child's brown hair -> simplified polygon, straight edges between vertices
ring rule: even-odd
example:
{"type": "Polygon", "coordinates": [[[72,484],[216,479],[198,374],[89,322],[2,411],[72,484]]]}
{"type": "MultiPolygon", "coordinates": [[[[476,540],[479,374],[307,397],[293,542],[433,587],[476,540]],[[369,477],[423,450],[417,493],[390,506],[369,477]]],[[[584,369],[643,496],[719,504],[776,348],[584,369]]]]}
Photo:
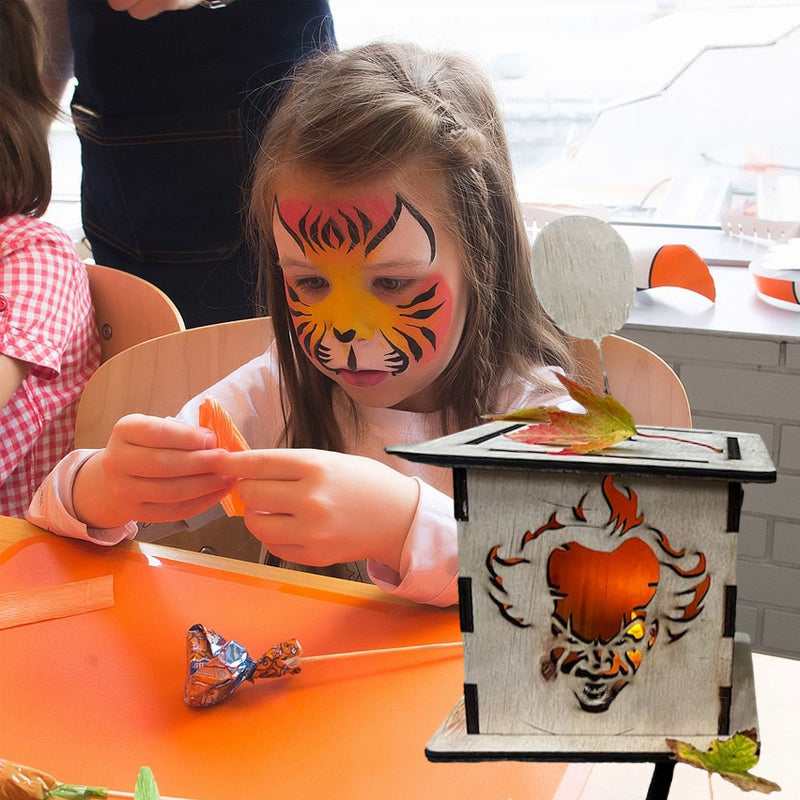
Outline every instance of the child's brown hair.
{"type": "Polygon", "coordinates": [[[530,376],[532,369],[544,364],[569,367],[570,359],[566,339],[546,317],[535,295],[530,270],[530,248],[516,192],[506,135],[491,82],[477,65],[460,54],[429,52],[409,43],[374,43],[345,51],[323,54],[301,65],[266,129],[254,172],[250,220],[261,263],[262,288],[272,318],[289,409],[287,441],[294,446],[340,449],[341,437],[330,406],[333,382],[321,374],[302,352],[289,314],[272,231],[275,185],[285,167],[319,171],[333,183],[346,184],[402,173],[405,168],[426,171],[442,185],[450,206],[441,209],[441,219],[458,240],[469,298],[466,319],[459,350],[435,384],[445,431],[477,424],[482,413],[492,410],[498,388],[508,375],[530,376]]]}
{"type": "Polygon", "coordinates": [[[51,165],[48,144],[49,127],[58,109],[45,90],[42,77],[43,55],[41,35],[37,19],[25,0],[1,0],[0,5],[0,218],[16,214],[43,215],[48,205],[51,195],[51,165]]]}

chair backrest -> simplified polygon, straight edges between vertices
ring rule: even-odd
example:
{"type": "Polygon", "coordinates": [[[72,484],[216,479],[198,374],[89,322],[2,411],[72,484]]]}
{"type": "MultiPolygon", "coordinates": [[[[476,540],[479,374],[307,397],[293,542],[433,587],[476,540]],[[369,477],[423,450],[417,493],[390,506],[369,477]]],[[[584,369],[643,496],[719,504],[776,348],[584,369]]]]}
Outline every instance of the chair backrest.
{"type": "MultiPolygon", "coordinates": [[[[601,344],[611,395],[627,408],[638,425],[691,428],[691,411],[687,395],[679,378],[669,365],[653,352],[640,344],[616,335],[604,337],[601,344]]],[[[601,366],[596,344],[590,340],[572,339],[572,345],[579,372],[586,385],[597,393],[604,394],[604,385],[601,366]]]]}
{"type": "Polygon", "coordinates": [[[78,406],[75,434],[75,447],[104,447],[115,421],[126,414],[137,412],[161,416],[173,415],[185,402],[267,348],[273,336],[269,317],[235,321],[183,330],[140,343],[121,352],[99,367],[86,384],[78,406]]]}
{"type": "MultiPolygon", "coordinates": [[[[101,364],[86,384],[78,406],[75,433],[75,448],[91,448],[104,446],[116,421],[126,414],[137,412],[161,416],[173,415],[191,398],[267,349],[274,336],[269,318],[255,318],[178,331],[134,345],[101,364]]],[[[245,528],[242,519],[222,517],[195,531],[180,531],[158,540],[160,544],[252,561],[259,560],[261,545],[245,528]]]]}
{"type": "Polygon", "coordinates": [[[88,263],[87,269],[97,328],[101,345],[101,364],[130,346],[170,333],[185,330],[185,325],[182,316],[170,298],[156,286],[136,275],[109,267],[88,263]]]}

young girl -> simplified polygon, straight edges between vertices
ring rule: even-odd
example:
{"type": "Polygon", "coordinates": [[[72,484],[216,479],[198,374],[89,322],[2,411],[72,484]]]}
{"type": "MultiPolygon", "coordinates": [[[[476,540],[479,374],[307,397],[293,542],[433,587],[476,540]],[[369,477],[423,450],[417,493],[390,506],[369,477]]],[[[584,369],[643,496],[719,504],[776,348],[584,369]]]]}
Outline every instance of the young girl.
{"type": "Polygon", "coordinates": [[[77,400],[86,381],[99,363],[99,344],[95,329],[86,271],[66,234],[37,218],[47,209],[51,192],[51,167],[48,148],[48,127],[57,110],[48,99],[41,80],[42,59],[38,28],[25,0],[2,0],[0,7],[0,249],[0,514],[22,517],[35,490],[52,467],[72,448],[77,400]]]}
{"type": "Polygon", "coordinates": [[[220,452],[210,431],[197,427],[198,396],[173,421],[134,415],[119,421],[104,451],[72,453],[49,478],[32,505],[30,519],[61,534],[112,544],[137,533],[133,519],[152,522],[186,519],[211,507],[236,484],[249,530],[279,559],[312,567],[339,563],[339,575],[368,578],[386,590],[425,603],[447,605],[456,601],[457,551],[449,470],[419,465],[385,454],[386,445],[423,441],[478,422],[482,413],[565,399],[547,365],[569,367],[565,340],[545,317],[535,297],[529,267],[530,249],[515,192],[506,139],[490,85],[480,70],[459,55],[427,53],[412,45],[375,44],[312,59],[300,69],[266,131],[255,173],[250,215],[275,331],[275,346],[205,392],[223,402],[253,449],[238,453],[220,452]]]}

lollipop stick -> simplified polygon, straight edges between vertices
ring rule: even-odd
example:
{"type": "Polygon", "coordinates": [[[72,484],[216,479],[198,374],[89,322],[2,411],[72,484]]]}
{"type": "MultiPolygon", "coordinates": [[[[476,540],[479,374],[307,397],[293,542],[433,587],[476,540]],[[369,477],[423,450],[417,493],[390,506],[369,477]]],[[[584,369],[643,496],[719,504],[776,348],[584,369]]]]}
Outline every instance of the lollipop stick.
{"type": "MultiPolygon", "coordinates": [[[[108,790],[106,796],[112,800],[115,798],[134,798],[136,794],[129,792],[108,790]]],[[[171,797],[163,795],[159,795],[159,800],[191,800],[188,798],[171,797]]]]}
{"type": "Polygon", "coordinates": [[[453,641],[428,644],[366,650],[324,654],[312,656],[302,656],[301,663],[329,660],[342,659],[365,656],[393,654],[429,650],[462,647],[463,645],[462,641],[453,641]]]}

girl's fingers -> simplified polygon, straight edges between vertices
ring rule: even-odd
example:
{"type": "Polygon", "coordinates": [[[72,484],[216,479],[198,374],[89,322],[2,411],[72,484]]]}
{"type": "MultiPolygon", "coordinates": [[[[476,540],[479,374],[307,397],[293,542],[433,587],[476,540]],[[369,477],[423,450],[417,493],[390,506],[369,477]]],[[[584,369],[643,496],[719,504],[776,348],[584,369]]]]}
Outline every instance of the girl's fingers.
{"type": "Polygon", "coordinates": [[[311,451],[300,449],[272,449],[268,450],[252,450],[236,452],[226,452],[216,457],[216,467],[219,472],[241,478],[280,481],[298,481],[307,476],[310,470],[315,468],[315,460],[311,453],[317,452],[317,460],[319,451],[311,451]]]}
{"type": "Polygon", "coordinates": [[[296,519],[293,515],[286,514],[261,512],[246,508],[244,515],[245,526],[264,543],[273,543],[290,544],[302,541],[304,537],[302,533],[298,533],[296,519]]]}
{"type": "Polygon", "coordinates": [[[220,501],[230,489],[226,489],[179,503],[164,504],[160,503],[140,503],[140,512],[137,516],[139,522],[171,522],[177,519],[188,519],[203,512],[220,501]]]}
{"type": "Polygon", "coordinates": [[[125,471],[132,476],[146,478],[178,478],[186,476],[219,475],[219,471],[215,469],[216,461],[214,450],[189,451],[156,449],[126,445],[124,451],[117,450],[115,455],[120,461],[124,459],[125,471]]]}
{"type": "Polygon", "coordinates": [[[154,417],[141,414],[133,414],[121,418],[114,427],[113,436],[123,442],[133,445],[157,449],[185,450],[190,451],[216,448],[216,436],[208,429],[173,420],[154,417]]]}
{"type": "Polygon", "coordinates": [[[222,498],[233,486],[236,481],[227,477],[212,474],[198,476],[178,477],[172,479],[131,477],[128,482],[128,486],[131,496],[135,496],[140,504],[170,504],[181,503],[214,494],[219,494],[222,498]]]}

